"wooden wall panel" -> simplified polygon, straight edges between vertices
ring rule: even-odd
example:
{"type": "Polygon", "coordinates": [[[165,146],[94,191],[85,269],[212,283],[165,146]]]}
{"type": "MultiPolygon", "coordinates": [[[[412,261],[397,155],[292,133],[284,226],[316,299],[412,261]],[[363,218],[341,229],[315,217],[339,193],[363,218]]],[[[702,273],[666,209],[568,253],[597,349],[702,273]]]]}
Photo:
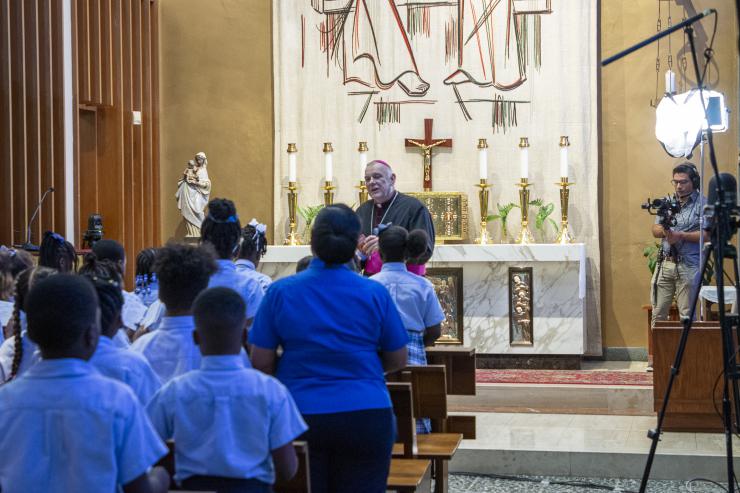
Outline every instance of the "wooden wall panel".
{"type": "MultiPolygon", "coordinates": [[[[26,208],[29,215],[33,214],[40,198],[41,167],[39,152],[39,106],[38,73],[39,50],[38,41],[37,2],[24,2],[23,28],[25,37],[24,50],[24,73],[26,136],[26,208]]],[[[32,226],[31,233],[33,238],[40,238],[41,232],[41,226],[38,216],[32,226]]]]}
{"type": "Polygon", "coordinates": [[[0,147],[0,157],[3,163],[0,167],[0,208],[4,213],[3,225],[0,229],[0,244],[9,244],[13,242],[13,233],[15,215],[13,205],[13,169],[9,160],[12,155],[12,126],[11,105],[12,101],[11,92],[11,80],[10,55],[11,51],[10,30],[10,7],[9,2],[0,2],[0,147]]]}
{"type": "Polygon", "coordinates": [[[95,171],[79,180],[79,215],[82,234],[89,213],[97,212],[103,216],[104,236],[122,242],[129,258],[127,276],[129,282],[133,279],[134,259],[137,252],[158,242],[159,219],[152,204],[158,204],[159,143],[153,141],[159,135],[152,126],[158,121],[157,106],[153,104],[154,88],[158,86],[157,54],[152,51],[153,26],[152,17],[158,5],[151,0],[89,0],[76,5],[86,9],[86,15],[78,16],[76,23],[77,32],[84,35],[76,44],[80,61],[77,71],[80,87],[81,116],[83,111],[95,108],[94,129],[83,127],[80,119],[79,143],[81,176],[85,165],[95,166],[95,171]],[[133,125],[133,111],[141,111],[142,124],[133,125]],[[83,99],[83,87],[89,80],[89,94],[83,99]],[[84,155],[93,148],[93,155],[84,155]]]}
{"type": "MultiPolygon", "coordinates": [[[[38,36],[37,36],[39,48],[38,57],[39,146],[40,178],[40,189],[41,193],[54,185],[54,164],[52,130],[53,118],[52,67],[51,58],[52,51],[51,12],[50,0],[39,0],[37,14],[38,36]],[[47,46],[49,49],[40,49],[47,46]]],[[[53,229],[55,206],[52,195],[46,199],[48,203],[42,208],[38,219],[39,229],[39,234],[44,231],[53,229]]]]}
{"type": "Polygon", "coordinates": [[[23,35],[24,4],[23,0],[11,0],[10,5],[10,35],[11,45],[9,50],[11,79],[11,124],[12,134],[11,138],[12,152],[7,162],[12,166],[12,192],[14,201],[12,239],[13,243],[22,243],[25,239],[25,225],[27,221],[26,186],[26,129],[25,106],[25,75],[24,71],[25,39],[23,35]]]}
{"type": "Polygon", "coordinates": [[[4,212],[4,220],[0,229],[0,244],[22,244],[26,239],[26,227],[45,190],[53,187],[56,191],[47,197],[31,229],[31,242],[38,244],[44,231],[53,230],[65,233],[64,188],[64,138],[62,74],[63,70],[62,3],[55,0],[40,0],[33,2],[21,0],[0,1],[0,120],[0,206],[4,212]]]}
{"type": "MultiPolygon", "coordinates": [[[[158,91],[157,2],[153,0],[72,0],[74,174],[76,231],[66,233],[80,247],[90,213],[103,214],[104,236],[122,242],[130,259],[127,278],[132,281],[135,254],[143,248],[156,245],[159,240],[159,168],[158,91]],[[142,112],[142,125],[133,125],[132,111],[142,112]]],[[[57,191],[49,197],[32,229],[32,241],[37,244],[44,230],[64,232],[65,210],[63,55],[62,2],[55,0],[4,0],[0,4],[0,204],[6,218],[0,230],[0,244],[16,244],[25,241],[25,226],[43,192],[51,186],[57,191]]]]}
{"type": "Polygon", "coordinates": [[[52,136],[50,140],[52,147],[53,177],[52,181],[55,191],[51,197],[54,205],[54,215],[52,224],[57,226],[49,229],[62,230],[65,223],[65,174],[64,163],[65,157],[64,112],[63,63],[63,28],[60,19],[62,19],[62,2],[54,0],[48,0],[50,6],[51,46],[52,112],[52,136]]]}
{"type": "Polygon", "coordinates": [[[152,56],[151,71],[151,83],[152,104],[151,108],[152,150],[152,189],[151,202],[153,206],[151,219],[152,231],[152,244],[157,244],[161,236],[161,226],[160,175],[160,146],[159,89],[159,64],[158,60],[159,48],[159,0],[152,0],[151,5],[150,27],[151,35],[151,52],[152,56]]]}

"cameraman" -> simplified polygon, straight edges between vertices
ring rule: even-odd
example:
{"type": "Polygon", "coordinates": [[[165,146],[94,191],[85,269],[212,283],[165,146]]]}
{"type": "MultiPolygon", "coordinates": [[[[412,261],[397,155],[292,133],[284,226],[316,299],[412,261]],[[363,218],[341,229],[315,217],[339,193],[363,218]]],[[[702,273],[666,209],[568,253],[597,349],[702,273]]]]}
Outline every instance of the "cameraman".
{"type": "Polygon", "coordinates": [[[651,299],[653,307],[651,328],[659,320],[666,320],[675,295],[680,317],[684,318],[690,316],[690,294],[695,283],[699,281],[700,233],[700,220],[706,200],[700,196],[699,184],[700,180],[695,165],[686,162],[674,167],[672,182],[680,208],[675,215],[676,225],[669,228],[660,224],[661,218],[656,216],[656,223],[652,227],[653,237],[662,239],[662,263],[660,257],[653,276],[651,299]]]}

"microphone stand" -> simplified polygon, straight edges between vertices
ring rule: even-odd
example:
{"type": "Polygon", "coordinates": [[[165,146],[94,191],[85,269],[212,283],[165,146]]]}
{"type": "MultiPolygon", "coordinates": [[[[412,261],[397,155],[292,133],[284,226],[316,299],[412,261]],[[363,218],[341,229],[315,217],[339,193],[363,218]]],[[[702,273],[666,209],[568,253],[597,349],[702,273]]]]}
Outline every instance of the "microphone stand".
{"type": "Polygon", "coordinates": [[[29,222],[27,227],[27,231],[26,240],[24,244],[17,246],[23,250],[35,252],[39,250],[40,248],[32,243],[31,242],[31,227],[40,210],[42,204],[49,193],[54,191],[54,187],[50,187],[45,191],[40,200],[29,222]]]}
{"type": "MultiPolygon", "coordinates": [[[[738,228],[740,211],[735,199],[724,189],[718,168],[711,125],[707,125],[706,135],[717,194],[716,203],[707,205],[712,206],[714,223],[711,230],[711,242],[706,247],[711,249],[714,264],[718,294],[719,321],[722,345],[724,383],[723,387],[722,414],[726,451],[727,491],[732,493],[736,492],[732,444],[733,426],[740,430],[740,398],[738,390],[738,378],[737,351],[735,336],[740,336],[740,318],[737,314],[727,315],[725,311],[724,276],[724,259],[729,258],[733,259],[736,293],[740,293],[739,276],[737,264],[737,251],[731,243],[731,239],[738,228]],[[730,402],[730,385],[733,389],[733,403],[730,402]],[[735,423],[733,423],[732,408],[734,404],[735,411],[735,423]]],[[[668,404],[674,382],[679,373],[684,353],[695,315],[700,287],[697,283],[692,293],[690,317],[683,320],[683,328],[661,408],[658,414],[656,428],[649,430],[647,435],[652,441],[650,450],[644,469],[639,491],[645,493],[661,433],[668,404]]],[[[704,87],[703,78],[699,67],[692,27],[693,23],[711,14],[717,15],[716,9],[708,9],[659,34],[653,36],[603,61],[602,66],[607,65],[683,27],[690,44],[693,64],[700,96],[705,115],[705,121],[709,121],[703,93],[704,87]]],[[[700,281],[707,269],[710,251],[702,259],[700,281]]],[[[707,64],[712,54],[708,51],[705,55],[707,64]]]]}

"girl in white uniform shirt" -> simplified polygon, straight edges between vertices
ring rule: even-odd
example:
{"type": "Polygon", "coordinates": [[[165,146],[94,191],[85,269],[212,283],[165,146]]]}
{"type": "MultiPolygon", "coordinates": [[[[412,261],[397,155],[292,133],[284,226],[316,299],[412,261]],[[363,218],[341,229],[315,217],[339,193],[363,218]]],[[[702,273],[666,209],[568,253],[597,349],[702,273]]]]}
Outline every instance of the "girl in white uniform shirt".
{"type": "MultiPolygon", "coordinates": [[[[133,293],[125,291],[123,284],[121,284],[121,288],[124,299],[124,304],[121,316],[123,329],[119,331],[114,339],[117,346],[127,348],[130,344],[128,338],[127,331],[135,332],[144,316],[146,311],[146,307],[140,300],[138,296],[133,293]]],[[[113,240],[100,240],[94,244],[92,250],[99,260],[107,260],[113,263],[117,268],[122,280],[125,274],[126,268],[126,255],[123,246],[119,243],[113,240]]]]}
{"type": "Polygon", "coordinates": [[[0,245],[0,344],[6,337],[5,331],[11,329],[9,325],[12,315],[14,305],[13,300],[15,288],[15,281],[18,275],[26,269],[32,267],[33,263],[30,254],[23,250],[10,249],[0,245]]]}
{"type": "Polygon", "coordinates": [[[233,289],[241,295],[245,302],[247,322],[250,326],[264,295],[263,289],[256,279],[238,272],[233,260],[238,251],[242,232],[237,212],[234,204],[231,200],[215,198],[208,203],[207,215],[201,226],[201,242],[212,246],[217,254],[218,271],[210,278],[208,287],[228,287],[233,289]]]}
{"type": "Polygon", "coordinates": [[[121,313],[124,301],[120,286],[120,278],[116,266],[108,261],[98,261],[94,254],[88,254],[83,265],[79,270],[79,274],[89,279],[93,284],[98,295],[101,317],[101,333],[96,350],[90,361],[103,375],[127,384],[138,398],[142,405],[146,405],[152,396],[161,386],[160,380],[147,361],[142,355],[121,347],[116,346],[113,339],[121,326],[121,313]]]}
{"type": "Polygon", "coordinates": [[[35,267],[24,271],[17,277],[13,313],[10,323],[13,331],[0,347],[0,382],[5,382],[15,378],[29,369],[40,360],[40,354],[36,345],[27,335],[26,316],[22,308],[30,288],[43,279],[58,274],[57,270],[46,267],[35,267]]]}
{"type": "Polygon", "coordinates": [[[248,225],[243,228],[238,258],[235,262],[237,272],[254,279],[259,283],[264,293],[272,282],[270,277],[256,270],[262,257],[267,253],[266,225],[259,223],[256,219],[252,219],[248,225]]]}

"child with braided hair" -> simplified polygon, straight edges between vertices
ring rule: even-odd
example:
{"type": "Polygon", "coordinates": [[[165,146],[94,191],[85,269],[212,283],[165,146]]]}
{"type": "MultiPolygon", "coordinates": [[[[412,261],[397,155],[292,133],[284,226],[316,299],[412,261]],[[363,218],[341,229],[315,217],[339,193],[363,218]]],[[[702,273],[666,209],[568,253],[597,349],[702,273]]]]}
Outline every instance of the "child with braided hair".
{"type": "MultiPolygon", "coordinates": [[[[135,294],[125,291],[122,281],[121,288],[124,299],[124,304],[121,317],[122,321],[122,325],[126,330],[120,332],[116,339],[117,346],[127,347],[131,344],[125,331],[127,330],[131,333],[136,331],[143,318],[146,311],[146,307],[135,294]]],[[[99,260],[107,260],[115,265],[121,278],[125,275],[126,267],[126,256],[124,248],[119,242],[108,239],[96,241],[92,249],[99,260]]]]}
{"type": "Polygon", "coordinates": [[[238,272],[233,260],[238,252],[242,230],[234,203],[230,200],[216,198],[209,202],[206,217],[201,226],[201,242],[211,244],[218,255],[218,271],[211,277],[208,287],[230,287],[239,293],[245,301],[246,309],[247,324],[250,325],[262,300],[264,294],[259,282],[255,279],[238,272]]]}
{"type": "Polygon", "coordinates": [[[10,324],[14,306],[13,300],[16,279],[21,272],[33,265],[32,259],[29,253],[23,250],[17,250],[0,245],[0,344],[4,341],[6,337],[12,333],[13,328],[10,324]]]}
{"type": "Polygon", "coordinates": [[[90,280],[95,288],[98,298],[101,315],[101,332],[97,347],[90,361],[97,370],[104,375],[127,384],[138,398],[141,404],[145,406],[151,397],[161,386],[160,380],[147,361],[142,355],[117,346],[113,341],[121,326],[121,313],[124,301],[120,286],[120,276],[116,265],[107,260],[99,260],[94,253],[86,254],[83,265],[78,273],[90,280]]]}
{"type": "Polygon", "coordinates": [[[13,327],[12,337],[8,337],[0,347],[0,382],[6,382],[15,378],[25,372],[40,360],[40,356],[37,346],[27,335],[26,314],[23,309],[26,297],[30,289],[38,282],[48,277],[55,275],[59,271],[46,267],[38,266],[24,271],[18,276],[16,282],[14,304],[14,308],[11,322],[13,327]]]}
{"type": "Polygon", "coordinates": [[[265,292],[273,280],[268,276],[256,270],[262,257],[267,251],[266,226],[255,219],[251,219],[253,220],[243,228],[238,258],[235,262],[237,272],[256,280],[265,292]]]}
{"type": "Polygon", "coordinates": [[[50,231],[45,231],[39,250],[39,258],[38,265],[55,269],[61,272],[74,272],[77,268],[77,259],[76,252],[73,245],[57,233],[50,231]]]}

